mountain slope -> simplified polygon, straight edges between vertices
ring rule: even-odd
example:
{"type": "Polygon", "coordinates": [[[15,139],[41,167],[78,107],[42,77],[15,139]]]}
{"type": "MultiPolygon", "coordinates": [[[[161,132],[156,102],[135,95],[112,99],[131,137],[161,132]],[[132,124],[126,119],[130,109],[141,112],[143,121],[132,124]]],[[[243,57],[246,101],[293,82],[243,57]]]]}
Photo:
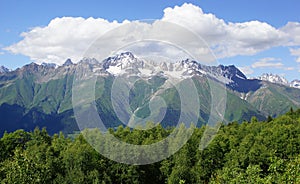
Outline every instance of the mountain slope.
{"type": "Polygon", "coordinates": [[[0,66],[0,73],[5,73],[9,72],[9,69],[3,66],[0,66]]]}
{"type": "Polygon", "coordinates": [[[264,73],[264,74],[257,78],[257,79],[265,81],[268,81],[273,83],[285,85],[289,85],[289,83],[285,78],[278,75],[264,73]]]}
{"type": "Polygon", "coordinates": [[[261,81],[259,82],[261,86],[261,87],[256,90],[250,91],[246,93],[242,93],[240,94],[236,93],[236,95],[239,95],[259,111],[266,116],[271,115],[269,116],[275,117],[282,114],[286,113],[291,107],[294,108],[299,108],[300,104],[300,93],[299,89],[293,88],[280,84],[278,84],[266,81],[261,81]]]}
{"type": "MultiPolygon", "coordinates": [[[[149,104],[154,93],[162,89],[170,80],[183,81],[189,78],[193,80],[197,89],[200,103],[200,110],[199,125],[207,122],[211,112],[211,84],[226,86],[227,100],[225,112],[225,122],[249,120],[253,115],[262,120],[269,115],[274,116],[285,113],[292,107],[300,107],[300,90],[286,86],[255,79],[250,80],[239,70],[234,66],[205,66],[189,59],[172,63],[147,61],[138,59],[130,51],[116,56],[110,57],[100,62],[94,59],[85,58],[77,64],[68,59],[62,67],[51,64],[45,64],[39,65],[32,63],[14,71],[0,73],[0,134],[7,130],[12,131],[18,128],[32,129],[36,126],[46,126],[51,134],[60,130],[67,132],[78,130],[72,109],[72,88],[75,72],[81,68],[97,74],[96,91],[95,95],[98,112],[107,127],[115,127],[123,124],[114,112],[111,99],[111,90],[114,80],[118,77],[135,81],[130,91],[129,100],[131,110],[139,117],[143,118],[150,115],[149,104]]],[[[166,117],[160,122],[165,126],[173,126],[178,120],[181,110],[180,99],[178,93],[173,85],[159,94],[168,105],[166,109],[157,109],[158,113],[166,111],[166,117]]]]}

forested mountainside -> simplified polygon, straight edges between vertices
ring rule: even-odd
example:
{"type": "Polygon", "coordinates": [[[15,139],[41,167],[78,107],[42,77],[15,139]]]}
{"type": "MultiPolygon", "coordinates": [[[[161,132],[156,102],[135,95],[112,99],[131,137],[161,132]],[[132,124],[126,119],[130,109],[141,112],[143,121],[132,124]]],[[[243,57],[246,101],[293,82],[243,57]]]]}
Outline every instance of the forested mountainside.
{"type": "MultiPolygon", "coordinates": [[[[50,136],[45,129],[41,130],[37,129],[31,132],[20,130],[10,133],[5,133],[0,140],[0,177],[1,183],[13,183],[24,184],[33,183],[141,183],[168,183],[172,184],[187,183],[285,183],[300,183],[300,110],[295,111],[291,109],[288,113],[274,119],[270,117],[266,121],[260,122],[254,116],[250,122],[246,121],[240,124],[235,122],[222,126],[212,142],[203,150],[199,150],[199,143],[204,131],[205,127],[196,128],[191,138],[179,151],[167,159],[153,164],[136,166],[118,163],[104,157],[92,148],[80,134],[71,137],[66,137],[61,133],[50,136]]],[[[160,140],[169,135],[174,129],[164,129],[159,125],[154,128],[146,131],[120,127],[116,130],[111,129],[110,133],[127,143],[136,144],[150,144],[160,140]]],[[[182,125],[180,129],[186,129],[182,125]]],[[[90,137],[98,137],[91,134],[90,137]]],[[[122,153],[112,153],[117,155],[122,153]]],[[[140,155],[135,155],[138,159],[140,155]]]]}
{"type": "MultiPolygon", "coordinates": [[[[43,127],[47,127],[48,132],[52,134],[62,131],[65,133],[71,133],[78,130],[73,110],[72,101],[72,88],[76,71],[82,68],[88,69],[90,71],[99,74],[96,88],[97,90],[95,98],[99,114],[107,127],[118,127],[121,123],[114,112],[111,100],[111,88],[116,77],[122,76],[124,79],[129,80],[135,77],[141,77],[135,83],[130,92],[130,104],[132,111],[140,109],[137,113],[142,117],[148,116],[149,108],[147,104],[151,96],[168,82],[172,78],[183,80],[189,78],[193,80],[197,89],[200,107],[198,126],[207,123],[211,110],[211,84],[215,84],[221,86],[225,86],[226,96],[226,105],[224,118],[224,122],[250,120],[252,116],[256,116],[260,120],[265,120],[268,116],[275,117],[285,113],[291,108],[300,108],[300,89],[281,84],[255,79],[248,79],[239,69],[232,65],[228,66],[207,66],[189,59],[172,63],[152,63],[139,59],[130,52],[126,52],[115,56],[110,57],[102,61],[98,61],[94,59],[86,58],[76,64],[68,59],[62,66],[58,66],[51,64],[44,64],[40,65],[33,63],[13,71],[5,69],[0,74],[0,136],[6,131],[13,131],[21,128],[29,131],[34,129],[36,126],[43,127]]],[[[178,92],[173,88],[164,91],[161,95],[168,105],[166,116],[161,123],[163,127],[172,126],[172,122],[177,122],[180,112],[180,100],[178,92]]]]}

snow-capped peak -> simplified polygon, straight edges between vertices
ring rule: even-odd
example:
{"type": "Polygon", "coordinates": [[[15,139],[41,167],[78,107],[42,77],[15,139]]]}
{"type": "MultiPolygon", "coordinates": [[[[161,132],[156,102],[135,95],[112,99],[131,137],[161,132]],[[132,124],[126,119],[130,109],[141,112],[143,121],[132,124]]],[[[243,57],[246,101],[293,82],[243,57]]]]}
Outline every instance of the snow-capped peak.
{"type": "Polygon", "coordinates": [[[59,66],[54,63],[46,63],[44,62],[40,65],[43,66],[47,68],[56,68],[59,66]]]}
{"type": "Polygon", "coordinates": [[[103,68],[108,72],[114,75],[118,75],[126,73],[139,73],[138,68],[143,68],[144,66],[144,61],[139,59],[129,52],[125,52],[112,57],[110,57],[104,60],[103,63],[103,68]]]}
{"type": "Polygon", "coordinates": [[[110,67],[111,66],[116,66],[126,69],[124,68],[132,67],[134,65],[139,64],[143,64],[143,61],[139,60],[130,52],[125,52],[112,57],[108,57],[108,58],[104,60],[103,65],[104,68],[106,69],[110,67]]]}
{"type": "Polygon", "coordinates": [[[68,66],[73,65],[73,61],[72,63],[71,59],[67,59],[63,65],[61,66],[68,66]]]}
{"type": "Polygon", "coordinates": [[[188,59],[175,62],[153,61],[143,60],[138,58],[129,52],[125,52],[115,56],[107,58],[103,62],[103,69],[109,73],[113,75],[130,75],[149,76],[158,74],[163,75],[167,77],[178,78],[184,78],[191,77],[197,75],[205,75],[213,78],[223,83],[229,84],[234,82],[238,80],[245,80],[246,78],[244,74],[233,65],[229,66],[225,66],[221,65],[217,66],[206,66],[201,64],[196,61],[188,59]]]}
{"type": "Polygon", "coordinates": [[[10,71],[9,69],[3,66],[0,66],[0,73],[6,73],[10,71]]]}
{"type": "Polygon", "coordinates": [[[94,64],[98,64],[99,62],[97,59],[93,58],[84,57],[83,59],[78,62],[81,63],[94,64]]]}
{"type": "Polygon", "coordinates": [[[300,88],[300,80],[293,80],[292,82],[291,80],[290,87],[299,88],[300,88]]]}
{"type": "Polygon", "coordinates": [[[267,81],[278,84],[289,85],[289,82],[283,77],[276,74],[269,74],[265,73],[263,74],[259,77],[257,79],[265,81],[267,81]]]}

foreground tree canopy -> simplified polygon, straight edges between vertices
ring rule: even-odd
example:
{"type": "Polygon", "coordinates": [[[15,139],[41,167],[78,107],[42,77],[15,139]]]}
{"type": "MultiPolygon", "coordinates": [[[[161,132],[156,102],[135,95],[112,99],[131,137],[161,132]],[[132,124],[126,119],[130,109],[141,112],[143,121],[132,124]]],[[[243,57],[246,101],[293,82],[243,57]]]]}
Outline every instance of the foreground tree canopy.
{"type": "MultiPolygon", "coordinates": [[[[20,184],[37,183],[107,183],[168,183],[172,184],[187,183],[300,183],[300,110],[294,111],[292,110],[286,114],[272,120],[270,116],[266,122],[258,122],[256,118],[252,118],[251,122],[244,122],[240,124],[234,122],[227,125],[222,125],[218,133],[208,147],[203,150],[199,150],[199,143],[205,128],[196,128],[191,138],[178,152],[167,159],[153,164],[140,166],[128,165],[115,162],[104,157],[92,148],[81,135],[66,136],[61,133],[50,136],[45,129],[36,129],[32,132],[27,132],[20,130],[10,133],[5,133],[0,140],[0,177],[1,183],[16,183],[20,184]]],[[[120,127],[116,130],[109,131],[123,141],[134,144],[150,144],[166,137],[173,129],[165,129],[158,125],[148,131],[136,130],[120,127]]]]}

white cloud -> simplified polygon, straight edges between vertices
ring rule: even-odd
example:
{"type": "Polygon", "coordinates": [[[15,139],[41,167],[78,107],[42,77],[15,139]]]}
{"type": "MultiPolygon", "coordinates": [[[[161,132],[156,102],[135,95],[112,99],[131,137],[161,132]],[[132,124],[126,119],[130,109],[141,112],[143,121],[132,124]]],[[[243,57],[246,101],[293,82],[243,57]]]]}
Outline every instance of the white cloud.
{"type": "Polygon", "coordinates": [[[120,25],[122,23],[114,22],[108,22],[107,20],[90,18],[86,19],[79,17],[77,18],[71,17],[54,18],[46,27],[36,27],[27,32],[24,32],[20,35],[24,38],[19,42],[6,48],[6,50],[10,51],[16,54],[22,54],[28,56],[33,60],[39,63],[44,62],[52,62],[62,64],[66,59],[71,57],[73,60],[78,61],[83,53],[94,40],[102,34],[120,25]]]}
{"type": "Polygon", "coordinates": [[[291,48],[290,51],[291,55],[296,56],[296,62],[300,63],[300,48],[295,49],[291,48]]]}
{"type": "Polygon", "coordinates": [[[200,62],[214,62],[215,58],[213,54],[211,54],[209,47],[195,34],[193,34],[188,30],[183,27],[173,23],[157,20],[151,24],[137,21],[132,22],[121,26],[108,32],[100,37],[100,39],[95,42],[92,49],[85,53],[89,57],[94,57],[99,60],[104,59],[109,55],[113,54],[114,51],[130,51],[138,55],[146,56],[147,55],[162,56],[167,57],[174,61],[175,60],[190,58],[195,59],[200,62]]]}
{"type": "Polygon", "coordinates": [[[288,67],[283,64],[281,58],[265,57],[267,58],[262,58],[252,64],[253,65],[248,66],[238,67],[244,74],[249,75],[254,73],[255,69],[260,68],[265,69],[263,68],[273,69],[275,68],[280,69],[286,71],[292,71],[297,69],[294,67],[288,67]]]}
{"type": "Polygon", "coordinates": [[[287,34],[288,41],[287,45],[293,46],[298,45],[300,45],[300,23],[298,22],[288,22],[284,27],[280,28],[280,30],[287,34]]]}
{"type": "Polygon", "coordinates": [[[295,68],[293,67],[286,67],[282,69],[285,69],[283,70],[290,71],[295,70],[295,68]]]}
{"type": "Polygon", "coordinates": [[[266,23],[257,21],[244,22],[240,23],[227,23],[223,20],[218,18],[212,14],[208,14],[204,13],[200,7],[195,6],[191,4],[184,4],[180,7],[168,8],[164,10],[164,17],[161,19],[183,25],[195,32],[208,42],[208,43],[214,50],[219,58],[228,57],[239,55],[251,55],[256,53],[270,48],[276,46],[283,44],[286,40],[286,33],[279,30],[266,23]]]}
{"type": "Polygon", "coordinates": [[[266,57],[268,58],[263,58],[258,61],[254,62],[251,66],[253,67],[251,68],[272,68],[270,67],[278,68],[282,68],[284,66],[283,63],[279,62],[274,62],[276,61],[280,61],[280,59],[276,58],[266,57]]]}
{"type": "MultiPolygon", "coordinates": [[[[183,4],[183,5],[165,9],[163,17],[159,20],[155,21],[152,25],[138,22],[129,22],[132,24],[114,35],[109,39],[99,44],[99,49],[109,51],[112,44],[118,44],[127,43],[131,40],[135,40],[139,38],[149,38],[151,34],[156,36],[156,40],[164,39],[179,46],[196,55],[201,60],[212,60],[210,52],[203,43],[199,44],[199,40],[191,37],[187,37],[185,31],[178,29],[174,30],[166,29],[160,22],[165,21],[172,22],[183,26],[203,38],[212,49],[218,58],[232,57],[238,55],[252,55],[270,48],[277,46],[300,45],[300,23],[292,22],[281,28],[277,29],[266,23],[257,21],[253,21],[237,23],[226,22],[212,14],[204,13],[201,8],[191,4],[183,4]]],[[[77,18],[71,17],[54,18],[46,27],[36,27],[29,31],[21,34],[23,38],[21,41],[6,48],[9,52],[28,56],[33,60],[39,62],[53,62],[61,64],[68,58],[72,58],[75,62],[79,60],[93,41],[108,31],[122,25],[126,25],[129,21],[121,23],[108,21],[100,18],[96,19],[92,18],[85,19],[80,17],[77,18]]],[[[255,67],[273,66],[274,64],[269,61],[253,63],[255,67]]],[[[161,48],[159,54],[165,51],[165,54],[177,53],[176,50],[170,48],[165,49],[161,48]]],[[[274,66],[282,67],[282,63],[277,62],[274,66]]],[[[300,56],[296,50],[296,56],[300,56]]]]}
{"type": "Polygon", "coordinates": [[[226,24],[223,20],[216,17],[215,15],[211,14],[205,14],[202,10],[201,8],[191,4],[186,4],[186,3],[181,6],[176,6],[173,8],[166,8],[164,11],[164,15],[162,19],[162,20],[172,22],[181,25],[185,26],[196,33],[202,37],[207,41],[210,43],[214,42],[214,41],[222,39],[227,33],[226,28],[226,24]]]}
{"type": "Polygon", "coordinates": [[[294,56],[299,56],[300,54],[300,48],[296,49],[290,49],[291,54],[294,56]]]}

